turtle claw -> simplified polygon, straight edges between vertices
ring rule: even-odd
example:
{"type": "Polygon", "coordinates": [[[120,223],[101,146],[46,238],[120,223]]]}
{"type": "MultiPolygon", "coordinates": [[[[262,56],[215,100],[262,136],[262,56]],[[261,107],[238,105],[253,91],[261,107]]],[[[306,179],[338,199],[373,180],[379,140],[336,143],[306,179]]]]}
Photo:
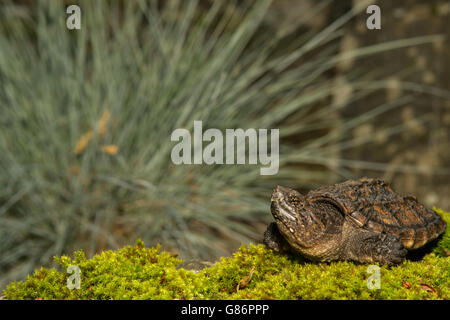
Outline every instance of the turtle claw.
{"type": "Polygon", "coordinates": [[[365,249],[372,252],[372,258],[374,262],[378,262],[383,264],[392,265],[398,264],[402,262],[405,258],[407,251],[400,240],[394,236],[390,234],[382,234],[384,233],[372,235],[374,239],[369,239],[371,240],[366,243],[370,245],[365,249]],[[376,244],[374,247],[370,248],[371,244],[376,244]]]}

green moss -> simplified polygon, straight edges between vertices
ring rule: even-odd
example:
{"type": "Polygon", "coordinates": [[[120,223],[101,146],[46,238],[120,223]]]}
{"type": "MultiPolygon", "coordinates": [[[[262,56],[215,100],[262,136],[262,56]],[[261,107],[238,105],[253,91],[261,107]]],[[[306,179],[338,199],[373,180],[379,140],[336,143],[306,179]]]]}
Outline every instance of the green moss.
{"type": "Polygon", "coordinates": [[[442,210],[435,207],[432,209],[443,217],[447,224],[447,230],[439,241],[438,245],[433,249],[433,252],[440,256],[445,257],[447,257],[449,253],[448,251],[450,247],[450,234],[449,230],[450,222],[450,213],[447,213],[442,210]]]}
{"type": "MultiPolygon", "coordinates": [[[[367,280],[371,274],[367,272],[367,265],[361,265],[348,262],[318,263],[305,262],[293,256],[275,253],[261,245],[242,246],[232,257],[223,258],[213,266],[197,273],[177,267],[182,261],[165,252],[161,252],[159,248],[145,248],[143,242],[138,240],[134,247],[128,246],[116,251],[106,251],[87,260],[82,251],[77,251],[72,259],[66,256],[55,258],[63,270],[41,268],[23,282],[10,283],[4,292],[6,299],[450,299],[450,259],[447,254],[450,249],[450,232],[448,227],[445,234],[439,241],[435,248],[419,261],[406,261],[400,265],[392,267],[380,266],[381,280],[380,289],[367,289],[367,280]],[[70,275],[65,272],[70,265],[77,265],[81,271],[81,289],[67,289],[67,280],[70,275]]],[[[435,209],[446,221],[450,226],[450,213],[435,209]]]]}

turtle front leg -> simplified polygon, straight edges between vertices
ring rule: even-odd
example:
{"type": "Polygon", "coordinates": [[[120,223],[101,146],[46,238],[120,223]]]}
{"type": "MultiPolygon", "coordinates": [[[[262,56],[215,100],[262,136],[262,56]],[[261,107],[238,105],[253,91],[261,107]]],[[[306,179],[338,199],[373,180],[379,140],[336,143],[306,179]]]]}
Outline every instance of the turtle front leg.
{"type": "Polygon", "coordinates": [[[376,263],[392,265],[401,263],[405,258],[407,251],[400,240],[391,234],[381,233],[376,233],[365,230],[356,230],[347,237],[343,253],[342,252],[343,259],[356,261],[363,263],[376,263]]]}
{"type": "Polygon", "coordinates": [[[271,222],[264,233],[264,239],[263,241],[266,246],[276,252],[288,251],[289,249],[289,245],[282,235],[278,229],[277,225],[275,222],[271,222]]]}

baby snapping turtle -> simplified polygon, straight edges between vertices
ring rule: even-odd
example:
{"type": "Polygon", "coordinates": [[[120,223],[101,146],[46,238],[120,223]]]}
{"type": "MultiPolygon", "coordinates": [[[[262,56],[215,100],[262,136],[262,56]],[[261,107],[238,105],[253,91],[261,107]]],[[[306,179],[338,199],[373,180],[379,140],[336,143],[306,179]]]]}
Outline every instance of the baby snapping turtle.
{"type": "Polygon", "coordinates": [[[303,195],[294,190],[279,186],[274,189],[271,199],[271,210],[276,222],[271,223],[264,234],[264,243],[275,251],[292,250],[314,261],[351,260],[363,263],[399,264],[403,261],[408,250],[416,249],[438,237],[446,228],[446,224],[438,214],[418,203],[415,196],[402,196],[393,191],[389,185],[382,180],[363,178],[320,188],[303,195]]]}

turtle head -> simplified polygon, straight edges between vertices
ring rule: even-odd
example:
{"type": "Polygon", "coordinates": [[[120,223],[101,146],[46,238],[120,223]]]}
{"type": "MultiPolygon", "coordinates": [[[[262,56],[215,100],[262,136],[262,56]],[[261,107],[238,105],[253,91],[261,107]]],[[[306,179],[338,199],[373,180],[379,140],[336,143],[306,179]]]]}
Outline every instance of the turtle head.
{"type": "Polygon", "coordinates": [[[311,252],[315,252],[314,247],[322,246],[323,241],[327,241],[330,231],[335,234],[337,230],[330,230],[340,225],[339,220],[343,220],[343,216],[339,213],[335,207],[326,203],[321,200],[317,200],[301,194],[298,191],[284,187],[278,186],[272,191],[271,202],[271,212],[283,237],[287,240],[292,247],[305,253],[311,252]]]}

